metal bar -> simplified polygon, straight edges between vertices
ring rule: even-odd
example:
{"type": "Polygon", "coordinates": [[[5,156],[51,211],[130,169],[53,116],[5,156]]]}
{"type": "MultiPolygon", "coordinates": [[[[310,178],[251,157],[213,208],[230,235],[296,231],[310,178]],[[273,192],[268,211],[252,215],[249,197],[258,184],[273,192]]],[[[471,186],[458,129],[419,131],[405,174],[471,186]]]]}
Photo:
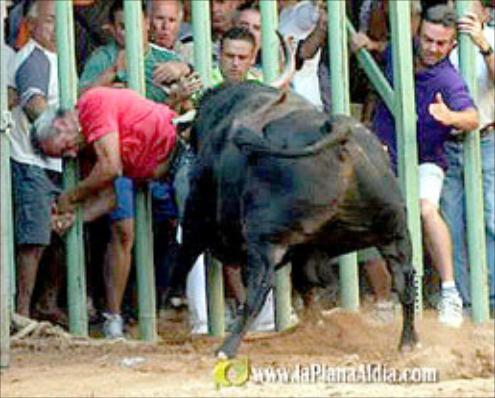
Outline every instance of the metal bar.
{"type": "MultiPolygon", "coordinates": [[[[390,84],[367,49],[361,48],[356,54],[359,63],[363,69],[382,100],[393,114],[394,113],[395,103],[395,99],[394,92],[390,84]]],[[[346,19],[347,32],[351,35],[356,34],[356,31],[349,19],[346,19]]]]}
{"type": "MultiPolygon", "coordinates": [[[[343,114],[350,115],[349,78],[347,44],[347,34],[345,26],[345,2],[337,1],[327,0],[328,22],[328,38],[330,66],[330,78],[332,90],[332,114],[343,114]]],[[[357,253],[350,253],[339,258],[340,290],[341,304],[343,308],[356,312],[359,308],[359,283],[357,264],[357,253]]]]}
{"type": "MultiPolygon", "coordinates": [[[[279,71],[279,50],[280,46],[276,31],[278,24],[277,3],[269,0],[260,0],[260,7],[262,26],[262,59],[264,82],[268,83],[276,79],[279,71]]],[[[276,329],[280,331],[290,327],[291,299],[291,282],[290,278],[291,270],[291,264],[286,265],[275,272],[275,315],[276,329]]]]}
{"type": "Polygon", "coordinates": [[[413,78],[413,72],[412,43],[410,23],[410,2],[394,1],[389,5],[392,40],[395,99],[396,106],[394,110],[396,130],[400,182],[403,194],[406,200],[408,224],[412,240],[413,252],[413,264],[416,270],[416,290],[415,311],[419,317],[422,313],[422,278],[423,274],[421,228],[419,204],[417,167],[418,163],[417,148],[417,134],[415,102],[415,88],[413,78]]]}
{"type": "MultiPolygon", "coordinates": [[[[489,315],[487,265],[485,228],[483,202],[483,195],[481,155],[479,130],[468,133],[463,144],[464,150],[464,179],[466,203],[467,236],[468,250],[468,260],[470,272],[470,286],[472,302],[472,314],[473,322],[478,324],[489,320],[489,315]]],[[[461,33],[459,39],[459,60],[460,70],[474,98],[476,98],[477,91],[476,60],[475,47],[468,35],[461,33]]],[[[459,17],[472,10],[472,2],[456,1],[456,12],[459,17]]]]}
{"type": "MultiPolygon", "coordinates": [[[[0,368],[7,368],[10,364],[10,356],[11,288],[11,280],[12,276],[10,271],[12,267],[13,259],[13,245],[12,226],[11,219],[12,215],[10,181],[10,145],[9,138],[10,122],[9,124],[10,114],[7,108],[7,100],[6,61],[3,55],[0,60],[0,199],[0,309],[0,368]]],[[[0,47],[4,42],[4,18],[6,18],[6,8],[4,2],[0,6],[0,47]]]]}
{"type": "Polygon", "coordinates": [[[212,58],[211,30],[210,9],[209,2],[205,1],[193,1],[191,3],[194,50],[194,60],[195,68],[200,75],[203,83],[205,87],[210,86],[211,82],[212,58]]]}
{"type": "Polygon", "coordinates": [[[207,284],[208,288],[207,292],[208,298],[207,302],[208,306],[208,326],[209,334],[213,336],[223,336],[225,332],[225,325],[224,308],[225,302],[224,295],[223,272],[223,264],[217,260],[209,253],[205,256],[205,263],[207,271],[207,284]]]}
{"type": "MultiPolygon", "coordinates": [[[[155,341],[157,337],[155,284],[153,254],[153,240],[151,218],[151,202],[148,187],[136,190],[135,245],[136,274],[138,291],[139,313],[138,317],[140,338],[147,341],[155,341]]],[[[142,34],[142,14],[141,1],[125,0],[124,5],[125,38],[126,46],[126,58],[129,80],[129,87],[144,96],[145,92],[144,63],[144,54],[142,34]]]]}
{"type": "MultiPolygon", "coordinates": [[[[206,1],[192,1],[192,18],[194,45],[194,58],[195,68],[200,75],[205,88],[211,85],[212,58],[211,29],[210,10],[210,4],[206,1]]],[[[205,263],[207,270],[207,293],[208,315],[208,326],[209,334],[213,336],[223,336],[225,331],[224,304],[223,267],[221,263],[212,258],[211,253],[205,253],[205,263]]]]}
{"type": "MultiPolygon", "coordinates": [[[[66,239],[68,291],[69,329],[72,334],[79,336],[88,336],[88,325],[86,291],[85,268],[83,238],[83,226],[81,210],[78,209],[73,227],[67,232],[66,239]]],[[[56,30],[58,61],[58,78],[60,102],[60,106],[66,109],[73,109],[77,96],[77,79],[75,59],[73,16],[73,7],[72,2],[64,1],[56,1],[56,30]]],[[[64,184],[65,189],[73,187],[77,184],[78,176],[78,162],[73,160],[65,163],[64,184]]]]}

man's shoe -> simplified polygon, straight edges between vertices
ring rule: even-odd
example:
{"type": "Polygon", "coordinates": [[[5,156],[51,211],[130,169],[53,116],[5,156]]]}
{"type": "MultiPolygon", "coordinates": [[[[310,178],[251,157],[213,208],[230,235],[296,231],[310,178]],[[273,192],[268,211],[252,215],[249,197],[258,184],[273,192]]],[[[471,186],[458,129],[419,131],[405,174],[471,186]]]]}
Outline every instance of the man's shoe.
{"type": "Polygon", "coordinates": [[[458,293],[454,293],[450,294],[446,294],[441,296],[438,308],[439,313],[438,318],[439,322],[447,326],[456,328],[460,327],[463,321],[463,305],[462,300],[458,293]]]}
{"type": "Polygon", "coordinates": [[[120,314],[103,313],[103,316],[105,319],[103,326],[103,332],[106,339],[114,340],[117,339],[124,339],[123,326],[124,324],[123,319],[120,314]]]}

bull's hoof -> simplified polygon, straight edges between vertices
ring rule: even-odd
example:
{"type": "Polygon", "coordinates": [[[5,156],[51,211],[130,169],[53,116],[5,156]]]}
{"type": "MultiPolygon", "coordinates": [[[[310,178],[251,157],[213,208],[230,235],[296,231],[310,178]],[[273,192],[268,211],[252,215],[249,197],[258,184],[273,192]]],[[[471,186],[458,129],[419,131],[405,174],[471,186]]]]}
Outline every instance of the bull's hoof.
{"type": "Polygon", "coordinates": [[[417,342],[413,343],[405,344],[399,347],[399,351],[403,354],[405,354],[413,352],[418,349],[420,349],[422,348],[422,344],[420,342],[417,342]]]}
{"type": "Polygon", "coordinates": [[[215,353],[216,357],[223,359],[230,359],[235,357],[237,352],[238,347],[241,339],[239,335],[231,334],[233,335],[228,336],[221,346],[217,349],[215,353]]]}
{"type": "Polygon", "coordinates": [[[216,353],[216,358],[218,358],[220,360],[224,360],[229,359],[228,355],[223,351],[221,350],[217,350],[216,353]]]}

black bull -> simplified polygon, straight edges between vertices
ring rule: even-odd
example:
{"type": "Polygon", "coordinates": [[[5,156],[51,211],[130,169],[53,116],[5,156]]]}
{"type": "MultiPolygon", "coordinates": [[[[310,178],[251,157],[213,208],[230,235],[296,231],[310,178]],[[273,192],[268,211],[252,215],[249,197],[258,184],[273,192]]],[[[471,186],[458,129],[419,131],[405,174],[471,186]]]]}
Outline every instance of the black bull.
{"type": "Polygon", "coordinates": [[[242,338],[260,311],[273,282],[276,268],[315,250],[322,250],[330,256],[336,256],[375,245],[386,260],[403,308],[403,325],[400,348],[411,348],[418,342],[414,326],[414,270],[411,263],[412,251],[406,220],[406,209],[395,177],[390,168],[387,155],[378,140],[363,125],[345,116],[330,118],[297,96],[255,83],[244,83],[213,90],[205,95],[193,124],[191,134],[191,144],[197,156],[190,173],[190,191],[186,201],[183,228],[183,241],[174,275],[175,282],[182,282],[199,255],[207,249],[225,264],[242,263],[247,290],[246,304],[232,331],[217,352],[221,356],[234,357],[242,338]]]}

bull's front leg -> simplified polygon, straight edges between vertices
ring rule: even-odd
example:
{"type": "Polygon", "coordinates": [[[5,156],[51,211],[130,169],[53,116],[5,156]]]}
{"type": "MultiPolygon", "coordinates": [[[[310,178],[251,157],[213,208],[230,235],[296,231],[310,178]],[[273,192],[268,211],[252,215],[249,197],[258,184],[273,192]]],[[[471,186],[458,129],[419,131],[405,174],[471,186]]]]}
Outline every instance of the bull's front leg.
{"type": "Polygon", "coordinates": [[[393,285],[395,290],[398,294],[402,306],[403,318],[402,332],[399,347],[400,351],[409,351],[418,346],[418,339],[415,327],[415,313],[414,306],[416,293],[415,278],[415,271],[410,261],[411,257],[408,253],[411,247],[402,239],[398,239],[390,245],[380,248],[381,253],[386,260],[392,275],[393,285]]]}
{"type": "Polygon", "coordinates": [[[246,301],[241,312],[241,316],[237,318],[233,326],[231,334],[226,338],[221,346],[216,352],[217,356],[221,358],[231,358],[235,356],[242,339],[260,312],[273,285],[273,279],[275,266],[281,259],[285,253],[286,249],[279,246],[257,240],[248,242],[248,253],[246,273],[247,286],[246,301]]]}

